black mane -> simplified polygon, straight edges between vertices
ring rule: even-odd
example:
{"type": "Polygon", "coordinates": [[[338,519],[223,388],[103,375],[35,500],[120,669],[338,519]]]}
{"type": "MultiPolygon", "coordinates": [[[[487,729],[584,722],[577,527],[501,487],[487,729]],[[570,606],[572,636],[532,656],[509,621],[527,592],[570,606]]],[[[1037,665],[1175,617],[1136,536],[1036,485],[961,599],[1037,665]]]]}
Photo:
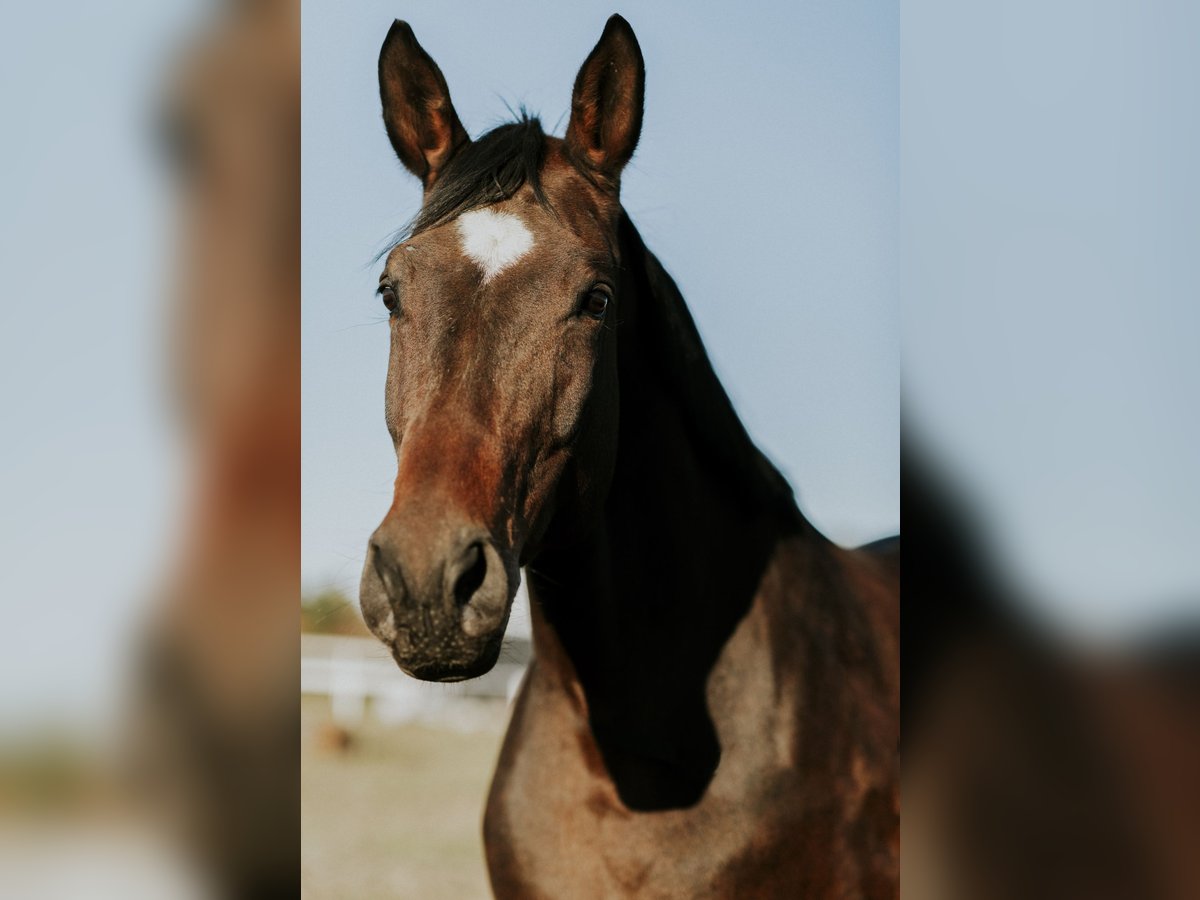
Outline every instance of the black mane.
{"type": "Polygon", "coordinates": [[[622,212],[619,227],[626,267],[639,297],[639,317],[653,352],[648,354],[676,399],[695,447],[713,462],[714,468],[728,484],[736,485],[746,499],[807,527],[812,527],[798,509],[791,484],[753,442],[710,361],[693,318],[675,282],[644,242],[627,214],[622,212]]]}

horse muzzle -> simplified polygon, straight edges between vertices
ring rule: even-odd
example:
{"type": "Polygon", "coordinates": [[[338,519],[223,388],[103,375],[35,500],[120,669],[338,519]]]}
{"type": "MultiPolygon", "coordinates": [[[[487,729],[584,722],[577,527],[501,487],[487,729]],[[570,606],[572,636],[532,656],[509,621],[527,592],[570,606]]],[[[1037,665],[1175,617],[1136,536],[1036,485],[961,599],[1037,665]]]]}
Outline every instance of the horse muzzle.
{"type": "Polygon", "coordinates": [[[420,520],[397,521],[390,515],[370,538],[360,589],[361,610],[371,631],[390,648],[399,666],[410,675],[428,681],[458,681],[482,675],[495,665],[519,576],[517,566],[500,548],[485,529],[468,525],[433,527],[420,520]]]}

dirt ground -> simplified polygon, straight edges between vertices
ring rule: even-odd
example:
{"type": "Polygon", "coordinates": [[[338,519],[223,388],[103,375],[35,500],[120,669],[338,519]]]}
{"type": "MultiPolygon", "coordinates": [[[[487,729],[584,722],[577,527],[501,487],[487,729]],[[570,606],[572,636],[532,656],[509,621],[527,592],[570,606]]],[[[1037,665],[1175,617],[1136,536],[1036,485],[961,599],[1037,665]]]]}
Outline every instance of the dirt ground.
{"type": "Polygon", "coordinates": [[[339,748],[339,733],[332,729],[327,701],[306,696],[302,703],[302,887],[305,900],[470,900],[490,898],[480,835],[484,801],[508,714],[501,701],[479,701],[453,724],[385,726],[369,716],[362,726],[350,730],[348,747],[339,748]]]}

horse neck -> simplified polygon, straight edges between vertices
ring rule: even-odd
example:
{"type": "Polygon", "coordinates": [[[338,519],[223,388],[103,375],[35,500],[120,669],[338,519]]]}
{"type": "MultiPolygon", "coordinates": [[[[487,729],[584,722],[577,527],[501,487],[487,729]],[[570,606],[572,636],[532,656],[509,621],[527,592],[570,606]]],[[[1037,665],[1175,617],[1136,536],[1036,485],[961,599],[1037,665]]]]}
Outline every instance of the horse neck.
{"type": "Polygon", "coordinates": [[[630,805],[657,809],[694,801],[714,771],[720,751],[706,697],[706,683],[723,647],[760,592],[762,581],[784,539],[806,538],[816,549],[826,544],[799,514],[786,483],[751,443],[711,369],[681,297],[630,226],[623,238],[635,311],[621,324],[619,374],[621,386],[618,453],[604,511],[583,539],[544,552],[528,566],[530,593],[539,608],[533,619],[540,666],[556,665],[564,682],[582,687],[593,732],[620,791],[630,805]]]}

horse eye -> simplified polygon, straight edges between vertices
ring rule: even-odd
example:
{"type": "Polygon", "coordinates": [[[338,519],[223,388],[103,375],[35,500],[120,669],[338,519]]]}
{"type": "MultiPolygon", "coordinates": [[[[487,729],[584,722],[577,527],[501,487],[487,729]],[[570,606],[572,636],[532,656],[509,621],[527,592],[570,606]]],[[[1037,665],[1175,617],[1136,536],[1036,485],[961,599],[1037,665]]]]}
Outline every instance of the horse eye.
{"type": "Polygon", "coordinates": [[[385,306],[390,313],[394,314],[398,312],[399,306],[399,299],[394,289],[389,285],[381,285],[378,290],[378,293],[381,297],[385,306]]]}
{"type": "Polygon", "coordinates": [[[582,314],[597,320],[603,319],[607,310],[610,300],[609,292],[602,288],[597,287],[590,289],[583,299],[580,310],[582,314]]]}

